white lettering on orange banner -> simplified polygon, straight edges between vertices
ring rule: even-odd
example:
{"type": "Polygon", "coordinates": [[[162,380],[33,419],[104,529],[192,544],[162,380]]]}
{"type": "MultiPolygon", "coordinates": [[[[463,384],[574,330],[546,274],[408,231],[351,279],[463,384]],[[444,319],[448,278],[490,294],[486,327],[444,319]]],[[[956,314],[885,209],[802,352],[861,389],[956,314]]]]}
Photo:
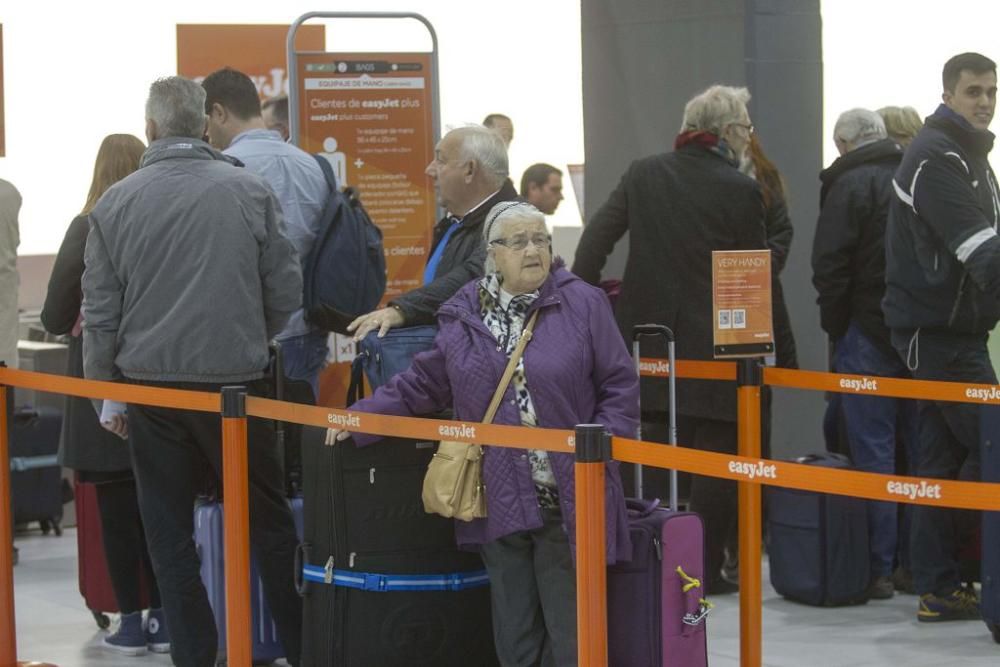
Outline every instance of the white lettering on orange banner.
{"type": "Polygon", "coordinates": [[[669,363],[664,360],[657,360],[655,361],[640,361],[639,365],[640,373],[659,374],[669,374],[669,363]]]}
{"type": "Polygon", "coordinates": [[[993,401],[1000,401],[1000,389],[996,386],[992,386],[988,388],[967,388],[965,393],[966,397],[971,398],[978,399],[984,402],[993,401]]]}
{"type": "Polygon", "coordinates": [[[768,465],[761,461],[754,462],[730,461],[728,466],[729,472],[744,476],[752,480],[757,478],[768,479],[777,479],[777,469],[775,465],[768,465]]]}
{"type": "Polygon", "coordinates": [[[361,422],[360,417],[351,413],[344,415],[332,413],[328,413],[328,423],[339,429],[357,429],[361,427],[361,422]]]}
{"type": "Polygon", "coordinates": [[[878,385],[877,380],[870,379],[866,377],[866,378],[857,379],[851,378],[841,378],[839,384],[841,388],[852,390],[856,392],[871,391],[878,391],[878,385]]]}
{"type": "Polygon", "coordinates": [[[886,489],[889,494],[907,497],[912,500],[918,498],[941,499],[941,484],[931,484],[924,480],[919,483],[894,481],[890,480],[886,485],[886,489]]]}
{"type": "Polygon", "coordinates": [[[468,424],[462,424],[457,426],[451,425],[443,425],[439,426],[439,435],[445,438],[450,438],[473,439],[477,436],[475,427],[468,424]]]}

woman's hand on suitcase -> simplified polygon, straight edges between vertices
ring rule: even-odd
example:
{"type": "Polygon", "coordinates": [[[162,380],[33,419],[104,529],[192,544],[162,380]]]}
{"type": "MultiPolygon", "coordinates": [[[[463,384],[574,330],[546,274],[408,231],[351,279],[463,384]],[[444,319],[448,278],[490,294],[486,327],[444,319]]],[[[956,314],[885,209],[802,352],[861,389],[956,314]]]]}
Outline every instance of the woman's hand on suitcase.
{"type": "Polygon", "coordinates": [[[389,306],[358,317],[347,326],[348,331],[354,333],[354,341],[361,341],[370,331],[378,329],[378,338],[384,337],[391,328],[398,327],[405,323],[402,312],[397,308],[389,306]]]}
{"type": "Polygon", "coordinates": [[[349,431],[337,429],[328,429],[325,442],[326,446],[331,446],[337,443],[345,440],[352,435],[349,431]]]}

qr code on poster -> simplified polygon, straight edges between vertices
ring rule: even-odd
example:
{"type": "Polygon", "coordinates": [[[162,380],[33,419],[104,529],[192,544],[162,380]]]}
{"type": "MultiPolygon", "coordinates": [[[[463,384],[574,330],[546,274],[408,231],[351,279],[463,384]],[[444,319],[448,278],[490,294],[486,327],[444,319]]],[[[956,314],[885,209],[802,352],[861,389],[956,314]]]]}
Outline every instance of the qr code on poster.
{"type": "Polygon", "coordinates": [[[730,329],[733,327],[732,318],[733,311],[728,309],[720,309],[718,312],[718,329],[722,330],[725,329],[730,329]]]}
{"type": "Polygon", "coordinates": [[[746,309],[733,309],[732,314],[732,328],[737,329],[745,329],[747,325],[746,320],[746,309]]]}

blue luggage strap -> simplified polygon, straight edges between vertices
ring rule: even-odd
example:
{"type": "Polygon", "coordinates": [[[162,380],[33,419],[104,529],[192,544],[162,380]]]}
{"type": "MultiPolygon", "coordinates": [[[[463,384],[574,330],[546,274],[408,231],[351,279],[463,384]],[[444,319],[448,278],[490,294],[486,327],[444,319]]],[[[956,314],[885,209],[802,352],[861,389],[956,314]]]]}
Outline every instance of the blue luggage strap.
{"type": "Polygon", "coordinates": [[[303,580],[375,592],[416,591],[460,591],[490,584],[485,570],[481,570],[439,574],[383,574],[334,569],[331,564],[320,566],[305,564],[302,570],[303,580]]]}

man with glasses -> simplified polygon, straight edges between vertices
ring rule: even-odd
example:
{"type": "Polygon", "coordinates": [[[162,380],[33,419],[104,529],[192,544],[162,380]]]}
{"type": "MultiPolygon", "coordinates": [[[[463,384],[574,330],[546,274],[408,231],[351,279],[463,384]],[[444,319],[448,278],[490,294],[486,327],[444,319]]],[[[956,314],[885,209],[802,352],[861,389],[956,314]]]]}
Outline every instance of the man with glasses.
{"type": "MultiPolygon", "coordinates": [[[[627,339],[636,323],[667,324],[677,335],[678,359],[713,359],[712,250],[766,249],[764,206],[760,186],[738,169],[753,130],[746,104],[751,97],[746,89],[715,85],[690,100],[685,107],[684,120],[673,151],[634,161],[611,196],[583,230],[572,271],[591,284],[598,284],[608,254],[625,232],[629,232],[629,254],[615,311],[620,328],[627,339]]],[[[678,437],[682,443],[706,450],[735,453],[737,445],[735,384],[681,379],[677,383],[678,437]]],[[[721,479],[697,477],[692,479],[690,505],[705,518],[708,593],[732,592],[736,587],[720,577],[727,537],[736,535],[736,483],[721,479]]],[[[666,383],[643,389],[644,422],[667,423],[666,383]]],[[[653,475],[647,477],[648,496],[664,494],[653,475]]]]}
{"type": "Polygon", "coordinates": [[[481,126],[468,126],[452,130],[439,141],[435,149],[435,158],[426,168],[427,175],[434,179],[439,204],[448,213],[434,228],[430,255],[425,268],[422,286],[393,298],[388,306],[359,317],[347,327],[359,341],[371,331],[376,330],[381,338],[393,327],[433,324],[437,308],[458,291],[461,286],[483,274],[485,249],[482,238],[482,226],[487,213],[498,202],[517,199],[517,194],[508,178],[507,148],[499,134],[481,126]]]}

